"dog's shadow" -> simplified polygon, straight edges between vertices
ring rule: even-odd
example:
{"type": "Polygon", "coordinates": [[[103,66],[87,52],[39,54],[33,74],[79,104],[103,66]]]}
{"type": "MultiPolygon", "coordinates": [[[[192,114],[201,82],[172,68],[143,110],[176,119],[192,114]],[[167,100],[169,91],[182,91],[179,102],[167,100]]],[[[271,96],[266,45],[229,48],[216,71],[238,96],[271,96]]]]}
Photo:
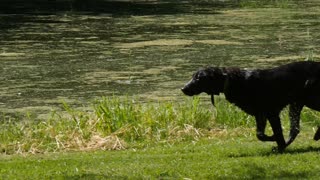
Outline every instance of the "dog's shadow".
{"type": "Polygon", "coordinates": [[[244,153],[239,152],[235,154],[232,153],[227,155],[229,157],[235,158],[248,157],[261,157],[266,156],[281,155],[292,154],[292,155],[296,154],[300,154],[314,152],[319,152],[320,154],[320,147],[314,147],[311,146],[307,147],[303,147],[289,148],[284,151],[285,152],[279,152],[271,150],[273,149],[267,150],[256,151],[255,153],[242,152],[244,153]]]}
{"type": "Polygon", "coordinates": [[[320,147],[316,147],[311,146],[307,147],[299,147],[292,149],[289,148],[282,153],[283,154],[299,154],[303,153],[316,152],[320,152],[320,147]]]}

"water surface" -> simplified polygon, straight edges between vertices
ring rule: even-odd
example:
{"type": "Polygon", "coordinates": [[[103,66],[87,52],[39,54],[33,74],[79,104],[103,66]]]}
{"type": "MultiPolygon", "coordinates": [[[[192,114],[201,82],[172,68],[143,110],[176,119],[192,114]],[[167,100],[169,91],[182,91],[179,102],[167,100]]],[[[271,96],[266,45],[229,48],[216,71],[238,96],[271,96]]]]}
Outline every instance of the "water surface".
{"type": "Polygon", "coordinates": [[[103,10],[95,11],[48,10],[35,12],[26,11],[10,13],[3,11],[0,15],[0,111],[7,114],[11,114],[31,112],[38,115],[46,114],[61,107],[61,101],[65,101],[75,107],[87,107],[96,97],[116,95],[137,97],[143,101],[154,101],[179,100],[183,95],[179,90],[196,69],[207,65],[218,66],[236,66],[252,68],[263,68],[300,60],[319,60],[320,28],[320,4],[316,1],[291,1],[284,7],[273,5],[258,7],[243,7],[231,1],[222,2],[218,1],[193,4],[185,0],[184,3],[119,3],[105,2],[103,10]]]}

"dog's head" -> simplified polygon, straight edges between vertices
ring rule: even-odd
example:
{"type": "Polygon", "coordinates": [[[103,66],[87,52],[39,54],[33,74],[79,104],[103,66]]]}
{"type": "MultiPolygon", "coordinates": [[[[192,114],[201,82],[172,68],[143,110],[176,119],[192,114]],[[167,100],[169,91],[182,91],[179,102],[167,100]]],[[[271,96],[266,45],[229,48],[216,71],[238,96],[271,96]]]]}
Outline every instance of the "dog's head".
{"type": "Polygon", "coordinates": [[[190,96],[197,95],[203,92],[204,92],[210,95],[219,95],[219,93],[223,92],[224,84],[227,74],[222,68],[208,67],[210,68],[201,69],[195,73],[193,75],[191,80],[181,89],[184,94],[190,96]]]}

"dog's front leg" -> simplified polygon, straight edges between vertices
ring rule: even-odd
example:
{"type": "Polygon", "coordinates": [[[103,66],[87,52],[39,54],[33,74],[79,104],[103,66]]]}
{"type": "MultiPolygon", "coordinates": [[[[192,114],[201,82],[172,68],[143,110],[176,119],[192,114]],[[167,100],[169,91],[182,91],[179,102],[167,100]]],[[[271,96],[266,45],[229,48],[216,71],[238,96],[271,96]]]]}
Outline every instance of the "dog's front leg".
{"type": "Polygon", "coordinates": [[[257,138],[261,141],[276,141],[275,137],[273,136],[267,136],[265,133],[265,131],[267,119],[265,116],[259,115],[260,116],[255,116],[256,122],[256,134],[257,138]]]}
{"type": "Polygon", "coordinates": [[[278,115],[273,115],[275,116],[272,116],[268,118],[274,134],[273,137],[274,137],[276,141],[278,146],[278,150],[279,152],[283,152],[286,147],[286,143],[283,135],[280,119],[278,115]]]}

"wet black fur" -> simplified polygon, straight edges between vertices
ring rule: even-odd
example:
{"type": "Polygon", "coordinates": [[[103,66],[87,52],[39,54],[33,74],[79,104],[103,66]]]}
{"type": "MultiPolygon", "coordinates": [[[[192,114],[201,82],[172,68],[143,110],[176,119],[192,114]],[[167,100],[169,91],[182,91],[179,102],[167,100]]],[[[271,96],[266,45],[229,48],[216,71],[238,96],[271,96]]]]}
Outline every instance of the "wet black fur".
{"type": "MultiPolygon", "coordinates": [[[[290,144],[291,144],[298,134],[300,129],[300,115],[303,105],[315,110],[320,111],[320,62],[307,62],[296,62],[269,69],[246,70],[237,68],[223,68],[211,67],[199,70],[194,74],[192,80],[181,90],[187,95],[192,96],[204,92],[211,95],[217,95],[220,93],[224,93],[227,100],[239,107],[247,113],[255,117],[257,126],[257,136],[260,141],[276,141],[278,146],[278,150],[282,151],[290,144]],[[291,127],[288,141],[284,141],[279,115],[283,108],[289,105],[289,112],[291,127]],[[274,135],[270,136],[265,135],[265,128],[268,119],[273,131],[274,135]]],[[[319,128],[314,138],[316,140],[320,139],[320,131],[319,128]]]]}

